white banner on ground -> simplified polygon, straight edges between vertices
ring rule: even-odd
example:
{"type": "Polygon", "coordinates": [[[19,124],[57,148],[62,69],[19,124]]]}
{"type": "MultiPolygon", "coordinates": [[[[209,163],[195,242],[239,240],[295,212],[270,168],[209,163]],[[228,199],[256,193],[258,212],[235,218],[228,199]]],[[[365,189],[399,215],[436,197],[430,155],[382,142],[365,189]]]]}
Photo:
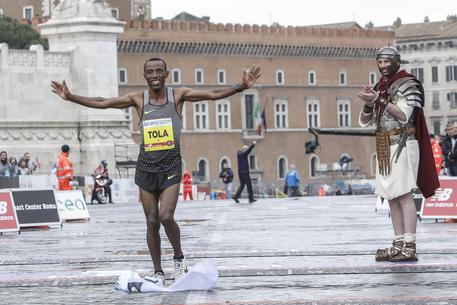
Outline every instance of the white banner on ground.
{"type": "Polygon", "coordinates": [[[60,216],[62,220],[71,220],[90,219],[89,213],[82,192],[79,190],[67,191],[55,191],[56,201],[60,216]]]}
{"type": "Polygon", "coordinates": [[[115,289],[133,292],[172,292],[196,290],[211,290],[216,284],[218,280],[218,271],[214,263],[210,260],[205,260],[199,263],[189,270],[189,272],[168,287],[160,287],[150,281],[140,277],[137,273],[130,271],[122,273],[115,285],[115,289]]]}

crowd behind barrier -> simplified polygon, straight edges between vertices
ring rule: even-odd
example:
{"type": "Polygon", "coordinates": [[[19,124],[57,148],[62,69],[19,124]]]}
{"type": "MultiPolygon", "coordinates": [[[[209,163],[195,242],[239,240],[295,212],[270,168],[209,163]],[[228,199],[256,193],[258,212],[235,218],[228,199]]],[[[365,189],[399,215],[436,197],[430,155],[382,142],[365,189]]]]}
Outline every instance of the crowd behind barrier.
{"type": "MultiPolygon", "coordinates": [[[[48,188],[57,190],[58,181],[55,175],[28,175],[30,176],[0,177],[0,189],[13,189],[17,188],[24,189],[33,189],[48,188]]],[[[133,179],[122,178],[120,179],[113,179],[113,184],[111,185],[113,194],[113,201],[118,203],[127,202],[139,202],[139,193],[138,188],[134,183],[133,179]]],[[[74,189],[80,189],[83,193],[86,201],[89,205],[91,202],[91,197],[94,184],[94,179],[90,176],[74,176],[73,181],[74,189]]]]}
{"type": "MultiPolygon", "coordinates": [[[[373,181],[369,180],[362,180],[358,181],[337,181],[334,185],[316,182],[303,184],[300,188],[297,196],[320,196],[324,195],[328,196],[339,195],[359,195],[374,194],[374,188],[373,181]]],[[[0,176],[0,189],[23,188],[27,189],[32,188],[49,188],[58,189],[58,182],[55,175],[22,175],[17,176],[0,176]]],[[[213,200],[230,199],[222,182],[215,181],[212,183],[196,183],[191,185],[193,200],[202,200],[209,199],[213,200]]],[[[138,200],[139,193],[138,188],[135,184],[133,179],[127,178],[114,178],[111,186],[112,190],[113,202],[117,203],[128,202],[134,200],[138,200]]],[[[288,197],[287,192],[284,192],[283,187],[278,187],[275,183],[256,182],[253,185],[254,194],[256,198],[281,198],[288,197]]],[[[74,189],[80,189],[83,193],[88,204],[91,203],[92,193],[94,185],[94,178],[91,176],[74,176],[72,183],[74,189]]],[[[184,200],[184,186],[181,182],[180,193],[180,200],[184,200]]]]}
{"type": "Polygon", "coordinates": [[[8,156],[8,153],[5,151],[0,151],[0,177],[13,177],[23,175],[32,175],[38,173],[40,167],[40,163],[38,159],[32,160],[30,153],[26,152],[21,156],[17,158],[13,156],[8,156]]]}
{"type": "MultiPolygon", "coordinates": [[[[284,185],[253,180],[252,187],[255,198],[276,198],[296,196],[348,195],[369,194],[374,194],[373,183],[364,181],[356,181],[354,185],[344,182],[338,181],[334,184],[316,183],[300,183],[299,174],[295,168],[291,168],[285,177],[284,185]],[[294,173],[296,185],[291,183],[291,173],[294,173]],[[288,188],[287,181],[295,188],[292,193],[288,188]]],[[[57,159],[54,164],[53,169],[48,175],[39,175],[40,163],[38,159],[32,160],[30,153],[24,153],[21,157],[17,158],[8,155],[6,151],[0,151],[0,188],[26,188],[51,187],[58,190],[58,184],[55,174],[57,159]]],[[[180,200],[192,199],[196,200],[210,199],[214,200],[223,199],[231,199],[237,181],[233,181],[234,172],[226,165],[220,174],[220,179],[209,182],[204,182],[202,177],[196,176],[198,171],[192,173],[191,178],[183,179],[180,194],[180,200]],[[194,196],[183,196],[185,192],[194,196]],[[190,185],[186,186],[186,181],[190,181],[190,185]]],[[[132,179],[115,179],[111,186],[113,190],[112,201],[117,202],[129,201],[138,196],[138,189],[132,179]]],[[[93,198],[92,193],[94,186],[94,177],[74,176],[71,182],[73,189],[82,189],[87,203],[91,203],[93,198]]]]}

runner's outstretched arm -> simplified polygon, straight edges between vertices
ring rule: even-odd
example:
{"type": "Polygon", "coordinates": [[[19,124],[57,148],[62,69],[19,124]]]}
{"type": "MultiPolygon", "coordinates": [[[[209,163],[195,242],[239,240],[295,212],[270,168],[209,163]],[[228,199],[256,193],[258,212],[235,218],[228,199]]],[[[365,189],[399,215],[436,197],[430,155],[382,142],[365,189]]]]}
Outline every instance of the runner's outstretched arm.
{"type": "Polygon", "coordinates": [[[137,106],[133,97],[137,93],[130,93],[120,97],[109,98],[97,97],[87,97],[75,95],[70,92],[64,80],[62,83],[56,81],[52,81],[51,84],[52,90],[50,90],[64,100],[70,101],[77,104],[92,108],[103,109],[110,108],[114,108],[121,109],[128,108],[133,106],[137,106]]]}

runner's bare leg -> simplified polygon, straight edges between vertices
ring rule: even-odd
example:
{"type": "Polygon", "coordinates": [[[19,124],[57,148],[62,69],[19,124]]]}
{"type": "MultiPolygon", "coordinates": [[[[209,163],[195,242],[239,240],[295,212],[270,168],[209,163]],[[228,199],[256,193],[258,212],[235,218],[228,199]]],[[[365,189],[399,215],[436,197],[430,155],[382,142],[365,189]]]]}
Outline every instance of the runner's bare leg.
{"type": "Polygon", "coordinates": [[[160,195],[160,199],[159,218],[160,222],[164,227],[169,240],[173,248],[175,257],[182,257],[183,255],[181,247],[180,230],[178,225],[174,218],[174,215],[177,204],[179,193],[180,183],[171,186],[165,189],[160,195]]]}
{"type": "Polygon", "coordinates": [[[147,225],[147,242],[149,250],[153,263],[155,272],[162,270],[161,263],[161,240],[159,230],[160,232],[159,209],[159,195],[144,190],[140,188],[140,194],[144,212],[146,217],[147,225]]]}

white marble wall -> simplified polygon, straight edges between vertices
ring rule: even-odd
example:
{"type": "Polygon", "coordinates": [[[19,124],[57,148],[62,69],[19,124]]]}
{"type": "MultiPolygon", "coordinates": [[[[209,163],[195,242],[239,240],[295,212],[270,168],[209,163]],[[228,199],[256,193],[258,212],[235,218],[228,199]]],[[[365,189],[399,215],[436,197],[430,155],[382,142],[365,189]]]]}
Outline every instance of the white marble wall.
{"type": "Polygon", "coordinates": [[[42,35],[49,39],[50,51],[44,51],[41,46],[33,46],[28,50],[10,50],[6,44],[0,44],[0,150],[6,150],[11,156],[19,156],[26,152],[31,153],[33,157],[38,157],[42,164],[41,173],[47,173],[59,153],[61,145],[68,144],[72,148],[71,158],[75,164],[77,174],[89,175],[103,158],[110,164],[110,169],[114,174],[114,144],[119,143],[133,143],[124,111],[117,109],[102,110],[86,108],[69,102],[63,101],[51,92],[50,81],[55,80],[61,81],[65,79],[72,92],[80,95],[109,97],[118,96],[117,63],[117,34],[123,31],[123,23],[116,20],[99,4],[88,5],[91,0],[84,1],[64,1],[51,20],[41,26],[42,35]]]}

